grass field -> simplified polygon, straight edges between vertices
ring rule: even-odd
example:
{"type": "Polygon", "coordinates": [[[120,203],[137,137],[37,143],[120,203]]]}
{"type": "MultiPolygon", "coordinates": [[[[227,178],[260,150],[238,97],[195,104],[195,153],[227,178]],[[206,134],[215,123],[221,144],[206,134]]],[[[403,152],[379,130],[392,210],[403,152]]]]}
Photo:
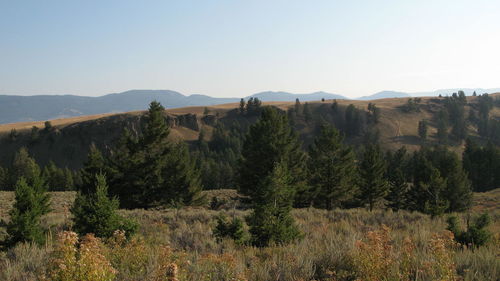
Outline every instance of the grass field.
{"type": "MultiPolygon", "coordinates": [[[[174,263],[178,269],[177,280],[380,280],[497,280],[500,275],[500,247],[498,233],[488,245],[478,249],[464,249],[451,245],[451,241],[445,234],[445,217],[433,219],[420,213],[398,212],[379,210],[371,212],[361,209],[327,211],[315,209],[304,209],[294,210],[293,214],[304,236],[299,242],[283,247],[276,246],[262,249],[236,244],[231,240],[217,240],[212,233],[216,216],[223,213],[229,216],[244,217],[250,211],[236,209],[238,196],[233,190],[208,191],[208,197],[217,197],[220,204],[217,211],[206,208],[196,208],[157,210],[120,210],[122,214],[138,221],[141,227],[138,235],[130,242],[117,246],[116,242],[108,241],[100,248],[116,272],[116,280],[168,280],[164,272],[165,268],[174,263]]],[[[0,280],[39,280],[51,265],[51,253],[58,248],[55,238],[57,233],[71,227],[68,210],[76,193],[70,192],[54,192],[52,196],[53,212],[44,218],[43,224],[51,229],[48,242],[45,246],[21,245],[0,254],[0,280]]],[[[477,194],[473,214],[479,211],[487,211],[493,215],[494,223],[491,230],[499,230],[499,189],[483,194],[477,194]]],[[[7,212],[13,201],[12,192],[0,192],[0,217],[8,221],[7,212]]]]}

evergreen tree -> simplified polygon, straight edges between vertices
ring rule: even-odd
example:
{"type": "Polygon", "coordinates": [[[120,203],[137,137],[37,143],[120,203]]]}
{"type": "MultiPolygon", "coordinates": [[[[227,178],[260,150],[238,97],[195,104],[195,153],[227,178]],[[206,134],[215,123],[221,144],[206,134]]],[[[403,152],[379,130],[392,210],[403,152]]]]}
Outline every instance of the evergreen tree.
{"type": "Polygon", "coordinates": [[[195,162],[191,160],[188,148],[186,144],[182,142],[173,145],[172,150],[168,155],[165,168],[163,170],[163,176],[165,180],[161,187],[157,189],[150,189],[146,197],[153,201],[154,200],[159,200],[153,205],[167,205],[172,206],[195,205],[201,205],[204,201],[204,197],[200,195],[202,190],[201,183],[200,173],[195,167],[195,162]]]}
{"type": "Polygon", "coordinates": [[[39,141],[40,135],[40,131],[38,127],[34,126],[33,126],[30,133],[30,144],[34,144],[39,141]]]}
{"type": "Polygon", "coordinates": [[[443,110],[441,110],[438,115],[437,126],[437,138],[439,142],[439,143],[444,144],[447,142],[448,138],[448,118],[446,112],[443,110]]]}
{"type": "Polygon", "coordinates": [[[7,169],[0,166],[0,190],[8,189],[6,188],[9,177],[8,175],[8,171],[7,169]]]}
{"type": "Polygon", "coordinates": [[[189,154],[183,146],[174,145],[167,139],[169,132],[164,115],[164,109],[159,102],[154,101],[150,105],[145,124],[141,134],[134,136],[126,130],[112,158],[113,171],[114,174],[110,183],[110,193],[119,197],[121,205],[126,208],[148,208],[163,205],[183,205],[197,202],[196,198],[201,189],[199,185],[199,174],[190,158],[189,154]]]}
{"type": "Polygon", "coordinates": [[[360,172],[360,182],[361,198],[362,202],[368,204],[370,212],[372,211],[375,204],[385,197],[388,191],[388,183],[384,177],[386,169],[384,160],[382,154],[378,145],[367,145],[365,149],[359,168],[360,172]]]}
{"type": "Polygon", "coordinates": [[[244,115],[245,114],[245,110],[246,104],[244,99],[242,97],[239,104],[239,111],[241,115],[244,115]]]}
{"type": "Polygon", "coordinates": [[[50,211],[50,198],[46,191],[46,187],[44,181],[40,176],[37,176],[28,182],[24,177],[19,178],[15,186],[15,200],[14,205],[9,213],[10,217],[10,220],[7,226],[7,238],[5,242],[6,246],[13,246],[20,242],[33,242],[41,244],[45,241],[45,234],[40,221],[42,216],[46,214],[50,211]]]}
{"type": "Polygon", "coordinates": [[[308,123],[311,121],[312,121],[313,116],[312,115],[311,108],[310,110],[310,105],[306,102],[303,107],[303,113],[305,121],[308,123]]]}
{"type": "Polygon", "coordinates": [[[369,103],[368,106],[368,111],[370,112],[370,116],[369,116],[372,123],[376,123],[375,124],[379,122],[381,112],[379,108],[373,103],[369,103]]]}
{"type": "Polygon", "coordinates": [[[95,174],[103,174],[107,177],[113,177],[114,173],[111,168],[107,161],[98,148],[92,143],[90,147],[89,152],[87,155],[87,159],[84,163],[83,168],[80,170],[81,184],[76,187],[81,193],[85,194],[94,193],[95,191],[95,174]]]}
{"type": "Polygon", "coordinates": [[[294,108],[297,115],[301,115],[303,112],[301,104],[298,98],[297,97],[295,103],[294,108]]]}
{"type": "Polygon", "coordinates": [[[427,121],[423,120],[420,120],[418,124],[418,133],[420,138],[424,141],[427,139],[427,135],[428,129],[427,121]]]}
{"type": "Polygon", "coordinates": [[[242,148],[242,157],[238,169],[239,176],[237,183],[240,193],[254,198],[257,186],[272,172],[276,164],[283,161],[287,171],[292,175],[290,186],[297,191],[298,196],[297,200],[301,204],[308,204],[311,198],[301,198],[301,194],[307,194],[307,186],[305,183],[305,154],[301,149],[301,145],[295,132],[293,132],[288,123],[287,116],[281,113],[276,109],[271,107],[265,107],[258,122],[252,125],[249,129],[242,148]]]}
{"type": "Polygon", "coordinates": [[[331,106],[332,111],[334,114],[338,113],[338,103],[336,99],[334,100],[333,101],[333,102],[331,106]]]}
{"type": "Polygon", "coordinates": [[[278,162],[275,166],[271,168],[271,172],[262,179],[255,188],[252,199],[254,210],[247,219],[248,224],[250,228],[251,240],[254,245],[262,247],[272,244],[286,244],[298,238],[300,234],[290,213],[292,207],[295,190],[290,184],[293,180],[290,173],[287,169],[287,165],[283,162],[278,162]]]}
{"type": "Polygon", "coordinates": [[[357,191],[356,186],[356,173],[355,156],[351,148],[343,144],[343,138],[335,128],[329,125],[324,125],[319,136],[315,140],[309,151],[310,158],[309,163],[309,181],[313,191],[315,200],[315,206],[330,209],[343,206],[343,204],[351,200],[357,191]]]}
{"type": "Polygon", "coordinates": [[[448,207],[449,203],[444,197],[443,199],[443,194],[446,188],[446,180],[440,174],[439,170],[435,168],[431,168],[431,172],[429,181],[425,183],[421,183],[422,190],[426,193],[427,197],[425,201],[420,203],[423,204],[423,211],[426,213],[431,215],[432,217],[440,215],[444,213],[448,207]]]}
{"type": "Polygon", "coordinates": [[[386,172],[386,177],[388,181],[389,185],[389,190],[388,194],[386,198],[388,202],[388,206],[395,211],[406,208],[407,204],[408,180],[407,172],[408,160],[407,152],[405,147],[402,147],[393,154],[388,152],[386,157],[388,165],[386,172]]]}
{"type": "Polygon", "coordinates": [[[25,147],[21,147],[15,155],[12,162],[11,166],[8,172],[9,174],[8,187],[9,189],[13,188],[21,177],[24,177],[28,184],[28,185],[32,185],[37,178],[40,177],[40,168],[34,159],[30,157],[28,151],[25,147]]]}
{"type": "MultiPolygon", "coordinates": [[[[106,177],[102,174],[97,174],[95,177],[96,182],[93,186],[95,187],[95,192],[86,194],[78,193],[71,210],[73,216],[74,230],[81,235],[92,233],[98,237],[107,238],[111,237],[116,230],[124,230],[127,236],[133,235],[137,228],[137,224],[120,216],[116,212],[120,204],[117,199],[110,199],[108,196],[108,187],[106,181],[106,177]]],[[[88,188],[85,190],[90,190],[93,188],[88,188]]]]}
{"type": "Polygon", "coordinates": [[[67,186],[68,182],[66,178],[67,175],[64,170],[57,167],[53,161],[49,161],[49,164],[44,167],[43,172],[42,174],[48,185],[50,191],[60,191],[69,190],[73,187],[71,186],[67,186]]]}

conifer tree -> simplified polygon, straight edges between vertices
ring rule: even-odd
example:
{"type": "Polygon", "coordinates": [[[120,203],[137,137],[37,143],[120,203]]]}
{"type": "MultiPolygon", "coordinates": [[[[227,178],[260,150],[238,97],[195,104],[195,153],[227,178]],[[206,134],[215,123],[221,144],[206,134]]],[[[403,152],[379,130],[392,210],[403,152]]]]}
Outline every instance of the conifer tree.
{"type": "Polygon", "coordinates": [[[449,206],[449,202],[443,197],[444,191],[446,188],[446,180],[440,174],[439,170],[435,168],[431,168],[431,172],[429,181],[425,183],[421,183],[422,190],[427,194],[425,202],[421,202],[423,205],[423,209],[425,213],[429,214],[433,217],[443,214],[449,206]]]}
{"type": "Polygon", "coordinates": [[[2,190],[6,189],[6,183],[8,180],[8,173],[7,169],[6,169],[1,166],[0,167],[0,190],[2,190]]]}
{"type": "Polygon", "coordinates": [[[299,99],[297,97],[295,103],[294,108],[297,116],[303,115],[302,114],[303,112],[301,104],[299,99]]]}
{"type": "Polygon", "coordinates": [[[22,176],[15,185],[15,202],[13,207],[9,213],[10,217],[10,221],[7,226],[7,239],[5,244],[8,246],[13,246],[20,242],[34,242],[40,244],[44,242],[45,238],[44,230],[41,225],[41,217],[50,211],[50,197],[46,192],[46,187],[42,178],[38,175],[29,182],[22,176]]]}
{"type": "Polygon", "coordinates": [[[192,204],[199,201],[195,199],[201,189],[199,183],[199,173],[191,160],[188,152],[181,146],[172,144],[168,139],[169,131],[164,115],[164,109],[159,102],[153,101],[150,106],[142,132],[136,136],[132,135],[129,131],[125,131],[120,143],[115,151],[112,159],[113,177],[110,183],[110,193],[119,197],[121,205],[126,208],[148,208],[163,205],[177,205],[192,204]]]}
{"type": "Polygon", "coordinates": [[[78,191],[84,194],[95,193],[95,174],[103,174],[107,177],[112,178],[115,173],[112,170],[106,159],[102,154],[100,150],[92,143],[90,147],[89,152],[87,155],[87,159],[84,163],[83,168],[80,170],[81,184],[77,187],[78,191]]]}
{"type": "Polygon", "coordinates": [[[303,107],[303,113],[305,121],[309,123],[311,120],[312,122],[312,113],[310,107],[310,105],[306,102],[303,107]]]}
{"type": "Polygon", "coordinates": [[[340,134],[337,129],[329,125],[324,125],[319,136],[314,140],[314,144],[310,147],[309,154],[310,158],[309,163],[309,181],[314,193],[315,202],[315,206],[330,209],[336,207],[340,207],[345,203],[352,199],[357,190],[356,183],[357,178],[355,160],[355,156],[351,148],[343,144],[343,138],[340,134]]]}
{"type": "MultiPolygon", "coordinates": [[[[127,236],[132,235],[137,230],[137,225],[133,222],[120,216],[116,212],[119,206],[119,201],[115,198],[111,200],[108,196],[108,187],[106,181],[106,177],[102,173],[95,176],[95,193],[84,194],[79,192],[71,209],[75,231],[81,235],[92,233],[99,237],[106,238],[111,237],[116,230],[124,230],[127,236]]],[[[85,190],[92,190],[90,188],[85,190]]]]}
{"type": "Polygon", "coordinates": [[[408,161],[407,152],[404,146],[393,153],[388,152],[386,157],[388,165],[386,172],[386,177],[388,181],[389,185],[389,191],[386,198],[388,202],[388,206],[395,211],[406,208],[407,201],[408,183],[407,169],[408,161]]]}
{"type": "Polygon", "coordinates": [[[386,169],[384,160],[382,154],[378,145],[367,145],[363,154],[359,169],[360,171],[360,186],[362,202],[368,204],[370,212],[372,211],[375,204],[385,197],[388,191],[388,184],[384,176],[386,169]]]}
{"type": "Polygon", "coordinates": [[[290,213],[292,207],[295,189],[289,184],[293,181],[287,168],[287,165],[283,162],[278,162],[271,170],[269,174],[258,183],[253,194],[253,211],[247,219],[250,230],[252,243],[257,246],[262,247],[272,244],[286,244],[298,238],[300,234],[290,213]]]}
{"type": "Polygon", "coordinates": [[[30,157],[28,151],[25,147],[21,147],[15,155],[10,168],[8,172],[9,174],[8,188],[10,189],[14,187],[19,179],[22,177],[24,177],[28,184],[32,185],[40,176],[41,171],[40,168],[34,159],[30,157]]]}
{"type": "Polygon", "coordinates": [[[423,120],[420,120],[418,124],[418,133],[421,140],[425,141],[427,138],[428,126],[427,121],[423,120]]]}
{"type": "Polygon", "coordinates": [[[437,138],[439,142],[439,143],[444,144],[447,142],[448,138],[448,118],[446,112],[443,110],[441,110],[438,115],[437,126],[437,138]]]}
{"type": "Polygon", "coordinates": [[[246,114],[245,113],[246,102],[245,101],[243,98],[241,98],[239,106],[239,113],[242,115],[246,114]]]}
{"type": "MultiPolygon", "coordinates": [[[[299,195],[307,193],[307,186],[305,183],[305,155],[301,148],[297,134],[291,130],[286,115],[281,113],[276,109],[271,107],[265,107],[259,121],[250,127],[242,148],[242,157],[238,170],[239,177],[237,184],[240,192],[253,198],[256,188],[263,179],[272,172],[277,162],[283,161],[292,176],[290,186],[297,191],[299,195]]],[[[310,198],[302,198],[297,201],[310,201],[310,198]]]]}

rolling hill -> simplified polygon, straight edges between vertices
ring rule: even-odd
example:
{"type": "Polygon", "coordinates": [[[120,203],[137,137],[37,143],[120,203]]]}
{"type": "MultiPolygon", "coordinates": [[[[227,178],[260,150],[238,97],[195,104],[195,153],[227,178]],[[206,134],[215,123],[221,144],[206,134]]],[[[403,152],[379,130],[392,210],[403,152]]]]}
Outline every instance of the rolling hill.
{"type": "MultiPolygon", "coordinates": [[[[43,129],[45,122],[26,122],[0,125],[0,164],[4,165],[10,162],[14,153],[22,146],[26,146],[42,165],[51,160],[61,167],[79,168],[85,159],[90,144],[94,143],[102,149],[106,149],[113,145],[125,126],[134,130],[139,128],[145,111],[133,111],[125,113],[114,113],[90,115],[52,120],[53,129],[43,129]],[[39,135],[36,140],[32,140],[31,129],[34,125],[39,128],[39,135]],[[17,129],[18,135],[13,141],[9,136],[12,129],[17,129]]],[[[410,150],[418,149],[422,142],[419,138],[417,130],[419,121],[427,120],[429,124],[428,143],[437,143],[435,115],[444,107],[443,99],[431,97],[422,98],[419,112],[405,112],[401,109],[407,102],[409,98],[399,98],[381,99],[374,102],[380,110],[380,121],[373,127],[378,130],[380,142],[383,147],[389,149],[395,149],[404,145],[410,150]]],[[[196,106],[166,109],[166,118],[171,127],[170,138],[182,140],[195,144],[202,130],[206,139],[210,139],[213,131],[217,124],[221,123],[227,128],[235,122],[242,122],[247,124],[255,121],[255,117],[242,117],[238,113],[239,102],[208,106],[196,106]]],[[[308,102],[313,113],[313,121],[307,121],[302,117],[297,119],[294,126],[300,135],[305,147],[310,144],[321,122],[335,122],[331,107],[332,101],[328,100],[324,102],[318,101],[308,102]]],[[[344,110],[350,103],[366,114],[368,103],[374,101],[352,100],[344,100],[338,99],[338,105],[344,110]]],[[[264,102],[265,105],[272,105],[284,110],[294,107],[295,101],[264,102]]],[[[477,97],[467,97],[468,104],[465,108],[466,113],[476,107],[477,97]]],[[[356,146],[364,141],[362,136],[347,138],[348,142],[356,146]]],[[[489,114],[494,118],[500,119],[500,107],[495,106],[489,114]]],[[[469,123],[468,128],[468,135],[477,136],[477,127],[469,123]]],[[[451,142],[451,148],[460,152],[463,144],[451,142]]],[[[490,96],[500,100],[500,93],[490,96]]]]}

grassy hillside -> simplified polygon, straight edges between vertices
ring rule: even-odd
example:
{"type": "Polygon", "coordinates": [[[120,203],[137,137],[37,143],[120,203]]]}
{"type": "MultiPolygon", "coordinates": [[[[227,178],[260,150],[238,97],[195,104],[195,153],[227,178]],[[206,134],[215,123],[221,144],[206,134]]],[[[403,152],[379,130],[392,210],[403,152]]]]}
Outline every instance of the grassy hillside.
{"type": "MultiPolygon", "coordinates": [[[[42,165],[51,160],[61,167],[79,168],[84,160],[90,144],[94,143],[103,150],[110,149],[125,127],[129,127],[133,131],[139,129],[144,112],[139,111],[119,114],[106,114],[94,115],[64,119],[50,120],[53,126],[52,130],[44,130],[44,122],[29,122],[0,125],[0,163],[7,164],[12,157],[14,152],[22,146],[26,146],[34,156],[42,165]],[[32,140],[30,131],[33,126],[40,128],[39,136],[36,140],[32,140]],[[14,128],[19,135],[13,140],[9,139],[9,134],[14,128]]],[[[373,101],[381,111],[380,122],[369,126],[379,131],[381,145],[387,149],[396,149],[404,145],[410,150],[417,149],[422,143],[418,136],[418,121],[427,120],[429,124],[428,143],[436,143],[436,126],[435,117],[438,111],[444,107],[442,98],[430,97],[425,97],[421,99],[419,112],[403,112],[402,107],[408,102],[408,98],[400,98],[382,99],[373,101]]],[[[198,139],[199,134],[203,130],[206,140],[210,138],[215,124],[220,123],[228,125],[234,121],[255,122],[255,117],[243,118],[237,114],[238,103],[230,103],[208,107],[189,107],[166,110],[166,116],[171,127],[171,138],[193,142],[198,139]]],[[[317,131],[317,127],[322,121],[332,122],[331,109],[332,100],[308,102],[313,114],[313,120],[306,122],[303,117],[296,120],[295,129],[300,133],[305,145],[309,144],[317,131]]],[[[352,104],[366,113],[368,104],[372,101],[338,100],[339,108],[352,104]]],[[[265,102],[264,105],[271,105],[286,110],[294,107],[294,102],[265,102]]],[[[466,116],[477,103],[477,97],[467,97],[468,103],[465,107],[466,116]]],[[[477,136],[477,127],[469,124],[467,131],[470,136],[477,136]]],[[[359,136],[346,139],[352,144],[356,145],[362,142],[363,138],[359,136]]],[[[493,118],[500,118],[500,107],[494,107],[490,113],[493,118]]],[[[450,144],[457,152],[462,149],[461,143],[451,142],[450,144]]],[[[495,98],[500,98],[500,93],[489,95],[495,98]]]]}

